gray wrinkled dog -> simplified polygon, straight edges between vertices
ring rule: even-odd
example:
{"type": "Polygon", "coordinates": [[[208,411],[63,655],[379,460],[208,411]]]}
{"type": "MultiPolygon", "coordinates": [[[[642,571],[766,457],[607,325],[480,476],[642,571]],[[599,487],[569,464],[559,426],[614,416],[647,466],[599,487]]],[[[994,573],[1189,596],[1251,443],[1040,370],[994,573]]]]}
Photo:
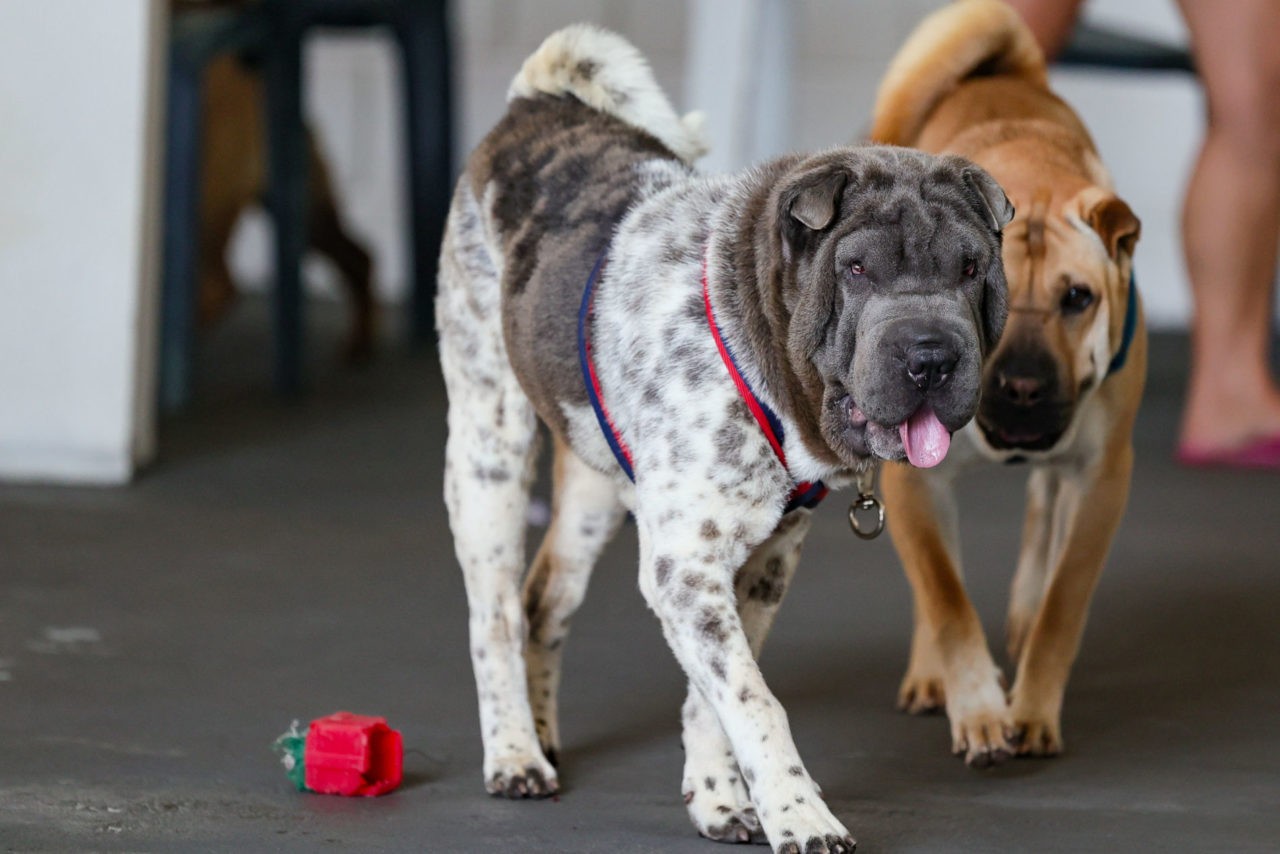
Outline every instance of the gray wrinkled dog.
{"type": "Polygon", "coordinates": [[[990,176],[966,161],[874,146],[784,157],[739,175],[695,178],[688,163],[704,150],[694,121],[677,117],[634,48],[613,34],[580,25],[553,34],[526,63],[511,85],[509,111],[475,151],[456,190],[442,251],[437,313],[449,408],[445,495],[470,607],[471,650],[479,697],[486,789],[510,797],[541,797],[558,791],[556,700],[563,640],[598,556],[629,508],[635,513],[640,541],[640,588],[691,683],[684,709],[684,800],[699,833],[740,842],[764,834],[778,852],[849,851],[855,842],[827,807],[796,751],[783,709],[766,686],[755,660],[794,570],[811,513],[795,503],[797,485],[847,485],[881,458],[933,465],[977,408],[982,357],[999,339],[1006,311],[999,231],[1013,211],[990,176]],[[549,426],[556,443],[554,518],[520,593],[526,508],[533,472],[538,417],[549,426]]]}

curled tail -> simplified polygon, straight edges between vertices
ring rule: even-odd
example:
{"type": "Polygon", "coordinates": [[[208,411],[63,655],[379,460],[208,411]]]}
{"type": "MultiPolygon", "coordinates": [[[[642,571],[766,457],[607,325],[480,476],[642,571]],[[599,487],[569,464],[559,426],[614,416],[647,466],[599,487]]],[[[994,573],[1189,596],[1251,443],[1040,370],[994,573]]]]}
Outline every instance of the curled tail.
{"type": "Polygon", "coordinates": [[[588,24],[576,24],[551,34],[526,61],[511,83],[507,100],[544,93],[555,96],[569,93],[590,107],[614,116],[656,137],[681,159],[691,163],[709,150],[704,135],[704,116],[696,111],[680,118],[660,88],[645,57],[631,43],[614,33],[588,24]]]}
{"type": "Polygon", "coordinates": [[[1043,53],[1017,12],[1000,0],[958,0],[930,15],[919,25],[893,59],[880,85],[875,108],[871,138],[874,142],[912,146],[933,108],[960,84],[971,77],[1001,75],[1020,77],[1039,86],[1047,86],[1047,75],[1043,53]]]}

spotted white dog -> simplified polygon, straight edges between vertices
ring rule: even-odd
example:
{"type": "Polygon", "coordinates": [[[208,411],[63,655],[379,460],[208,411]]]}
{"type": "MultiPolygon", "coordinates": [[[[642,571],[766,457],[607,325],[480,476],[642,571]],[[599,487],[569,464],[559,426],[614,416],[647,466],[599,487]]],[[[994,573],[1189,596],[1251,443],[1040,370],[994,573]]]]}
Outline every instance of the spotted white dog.
{"type": "Polygon", "coordinates": [[[694,120],[677,117],[634,48],[613,34],[579,25],[553,34],[527,62],[511,86],[509,111],[473,154],[457,188],[442,250],[437,315],[450,406],[445,493],[470,608],[471,651],[479,694],[486,788],[509,797],[538,797],[557,792],[557,692],[562,644],[597,557],[629,507],[640,530],[640,588],[691,683],[684,709],[684,801],[699,832],[716,839],[745,841],[763,834],[779,852],[849,851],[854,839],[828,809],[796,750],[783,709],[765,684],[755,660],[794,571],[813,502],[883,458],[933,465],[977,407],[982,355],[997,341],[1006,313],[998,231],[1013,213],[997,184],[969,162],[886,148],[836,149],[811,157],[787,156],[740,175],[697,179],[688,165],[704,148],[694,120]],[[538,418],[549,425],[556,447],[554,519],[520,592],[525,511],[532,477],[538,418]]]}

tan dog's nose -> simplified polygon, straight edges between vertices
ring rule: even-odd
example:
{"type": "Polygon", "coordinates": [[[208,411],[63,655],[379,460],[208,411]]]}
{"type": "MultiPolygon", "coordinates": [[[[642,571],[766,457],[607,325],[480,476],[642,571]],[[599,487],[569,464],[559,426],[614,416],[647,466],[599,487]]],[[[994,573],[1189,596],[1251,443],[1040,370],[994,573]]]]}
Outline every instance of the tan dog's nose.
{"type": "Polygon", "coordinates": [[[999,385],[1001,391],[1008,401],[1016,405],[1026,407],[1035,406],[1044,396],[1044,383],[1040,378],[1025,376],[1007,376],[1002,373],[999,377],[999,385]]]}

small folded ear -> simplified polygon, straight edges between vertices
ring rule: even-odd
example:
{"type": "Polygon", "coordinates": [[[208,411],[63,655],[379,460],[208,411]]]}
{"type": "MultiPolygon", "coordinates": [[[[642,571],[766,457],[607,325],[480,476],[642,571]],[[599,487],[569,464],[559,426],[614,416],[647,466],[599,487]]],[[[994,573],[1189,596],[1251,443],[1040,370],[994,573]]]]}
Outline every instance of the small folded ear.
{"type": "Polygon", "coordinates": [[[1141,225],[1139,220],[1126,203],[1115,195],[1107,194],[1091,206],[1084,215],[1084,220],[1100,237],[1112,261],[1119,261],[1121,254],[1131,257],[1140,234],[1141,225]]]}
{"type": "Polygon", "coordinates": [[[788,218],[813,231],[819,231],[825,228],[834,220],[839,209],[841,197],[849,177],[844,168],[817,172],[801,179],[783,196],[783,207],[788,218]]]}
{"type": "Polygon", "coordinates": [[[998,232],[1013,219],[1015,211],[1013,206],[1000,186],[986,171],[976,166],[968,166],[962,173],[965,184],[980,203],[993,230],[998,232]]]}

